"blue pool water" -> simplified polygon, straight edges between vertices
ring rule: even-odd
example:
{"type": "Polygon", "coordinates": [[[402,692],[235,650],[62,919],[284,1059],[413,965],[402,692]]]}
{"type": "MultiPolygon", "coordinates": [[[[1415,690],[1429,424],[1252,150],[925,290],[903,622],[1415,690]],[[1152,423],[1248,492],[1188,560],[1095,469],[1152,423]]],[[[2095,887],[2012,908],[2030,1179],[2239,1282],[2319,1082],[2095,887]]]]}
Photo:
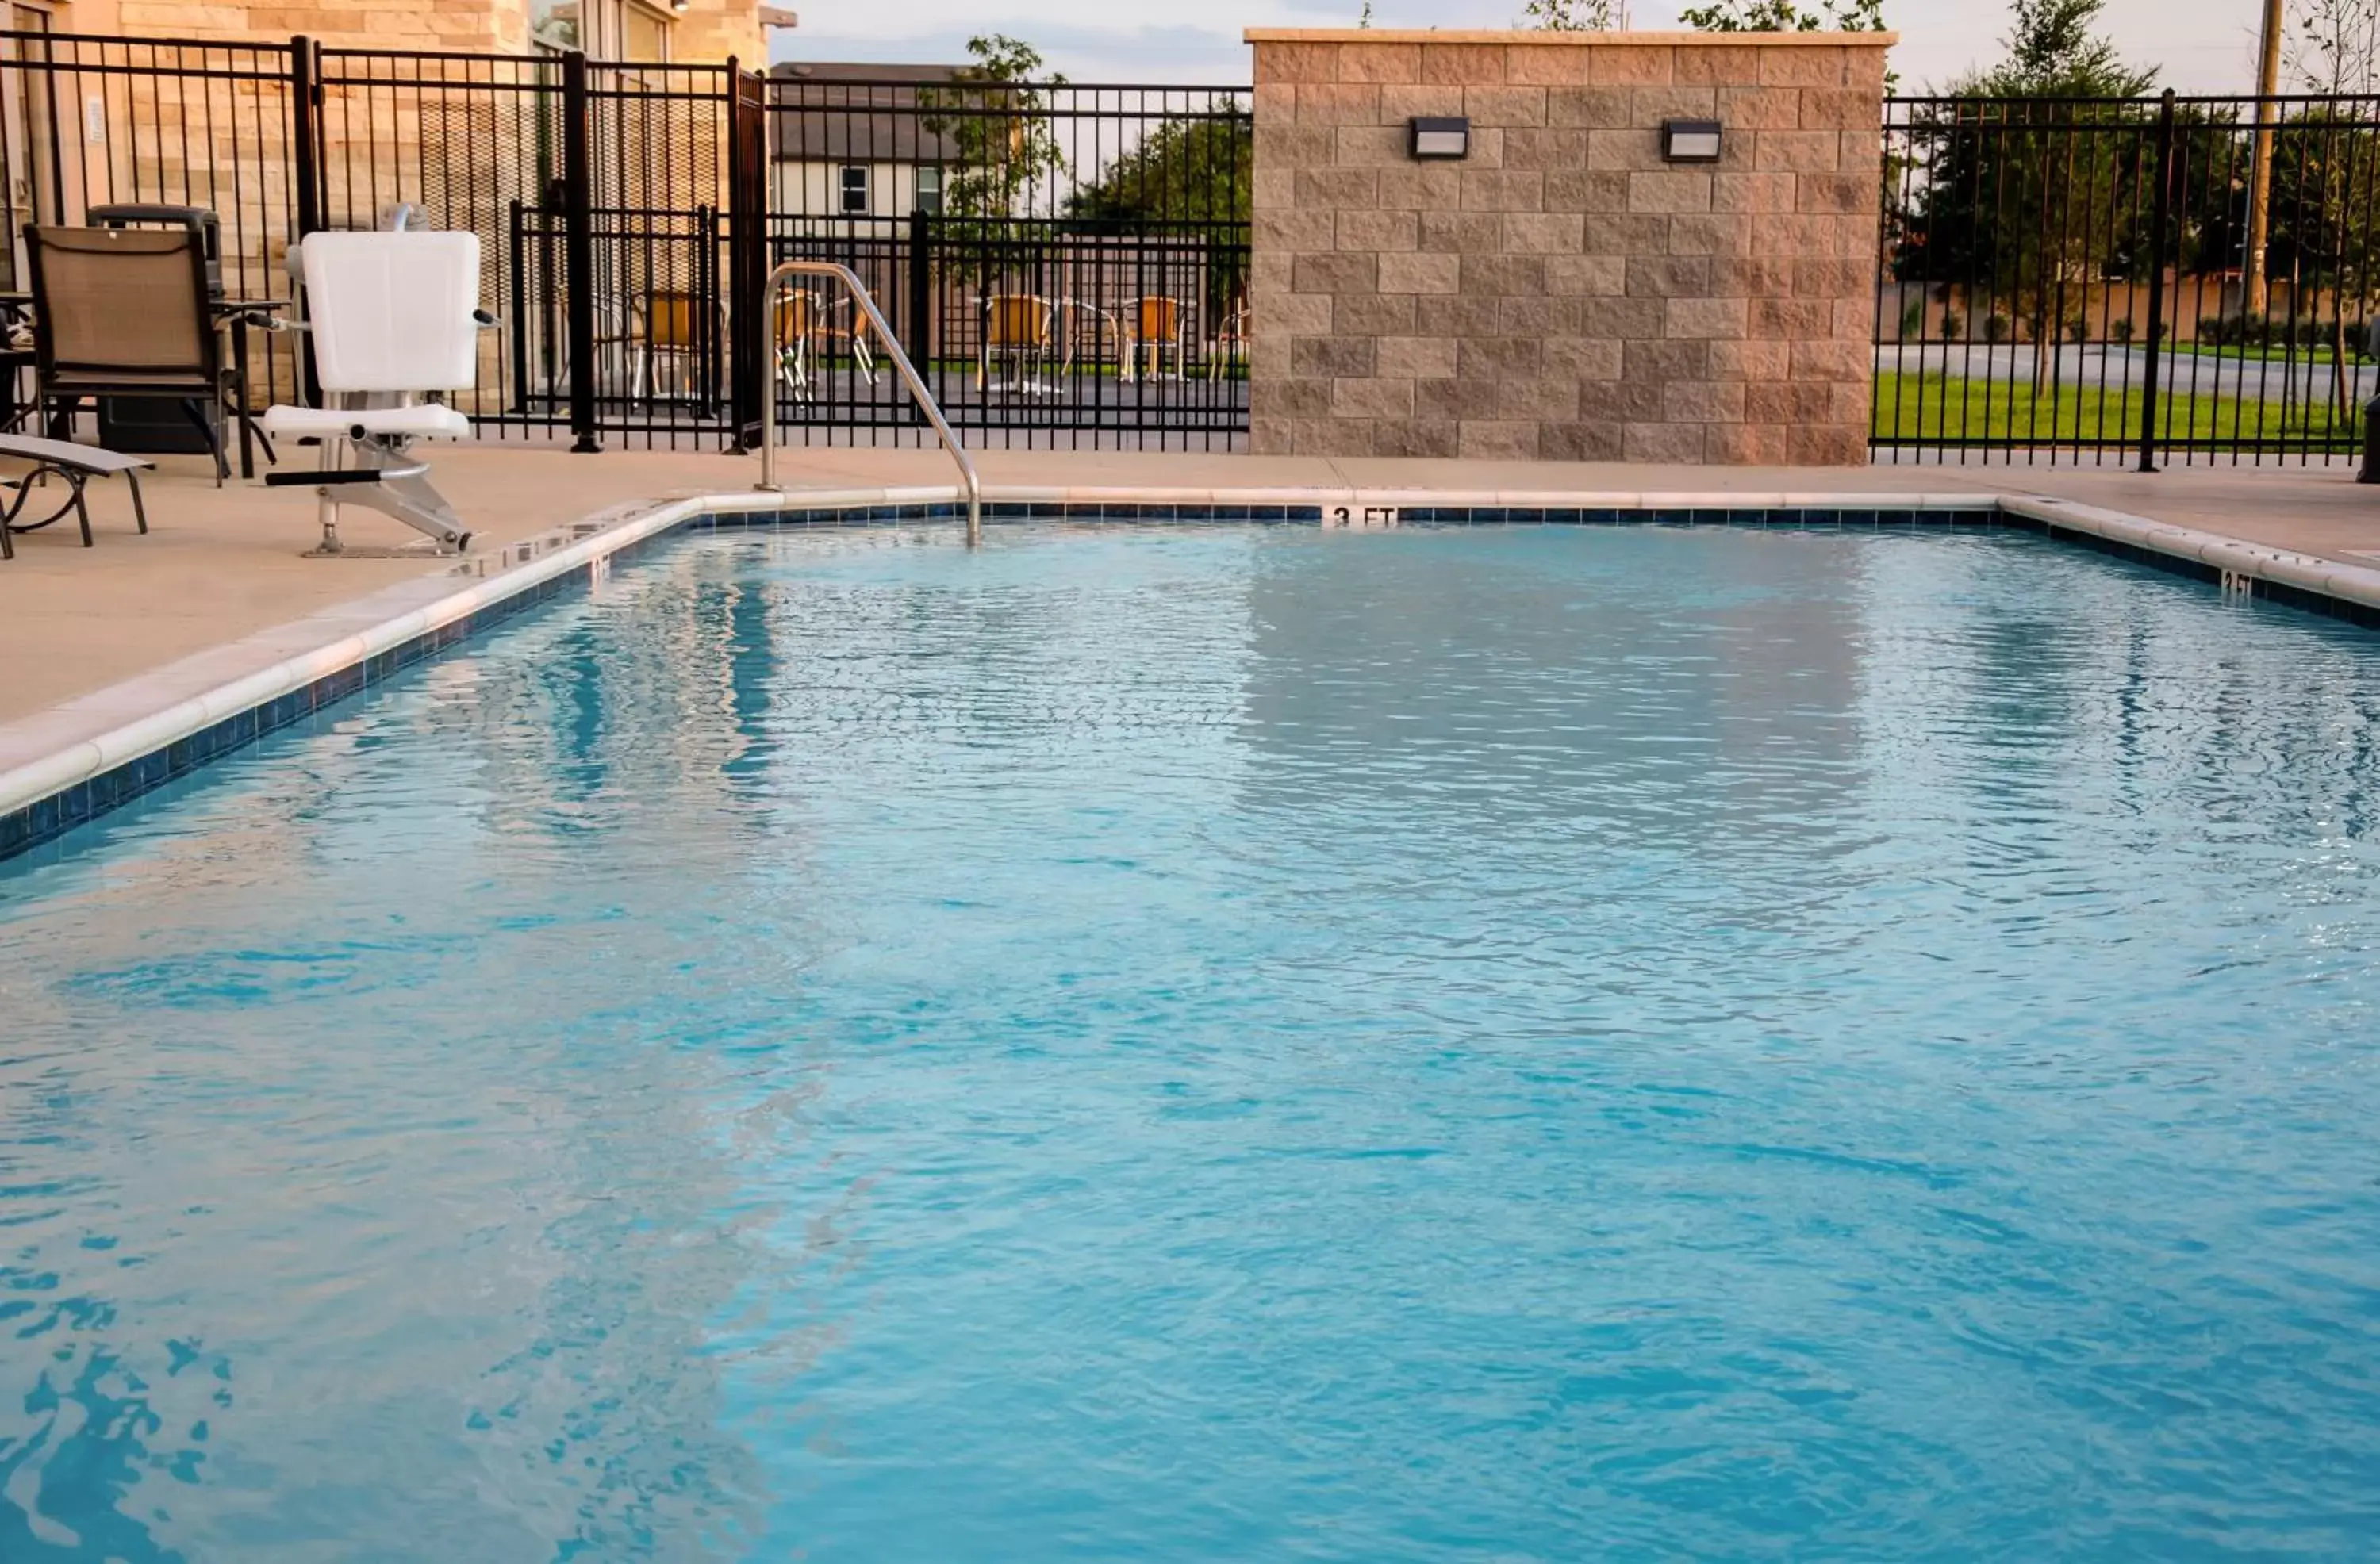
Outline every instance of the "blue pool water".
{"type": "Polygon", "coordinates": [[[945,529],[697,537],[0,874],[0,1560],[1324,1560],[2368,1558],[2380,1552],[2380,639],[2022,536],[1515,528],[1357,533],[1227,527],[1000,529],[972,556],[945,529]]]}

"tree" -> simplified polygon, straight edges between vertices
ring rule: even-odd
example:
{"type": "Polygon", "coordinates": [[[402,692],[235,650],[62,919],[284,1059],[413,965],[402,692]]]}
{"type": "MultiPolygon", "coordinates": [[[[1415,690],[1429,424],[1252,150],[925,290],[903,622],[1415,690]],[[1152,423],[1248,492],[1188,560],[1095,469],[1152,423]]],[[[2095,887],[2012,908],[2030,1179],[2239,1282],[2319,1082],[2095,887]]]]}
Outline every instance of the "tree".
{"type": "Polygon", "coordinates": [[[1751,31],[1885,31],[1880,0],[1820,0],[1817,9],[1805,9],[1793,0],[1714,0],[1714,4],[1681,8],[1680,18],[1697,30],[1731,32],[1751,31]]]}
{"type": "Polygon", "coordinates": [[[929,135],[945,138],[958,150],[956,158],[944,173],[943,209],[953,217],[1001,220],[1027,214],[1035,191],[1066,171],[1066,161],[1050,121],[1045,88],[1064,85],[1064,77],[1053,73],[1037,86],[1032,79],[1044,67],[1043,56],[1029,44],[1000,33],[972,37],[966,45],[975,63],[953,73],[952,86],[919,88],[920,127],[929,135]]]}
{"type": "Polygon", "coordinates": [[[2004,40],[2008,54],[2002,62],[1956,89],[1962,92],[1997,97],[2135,98],[2151,91],[2157,76],[2155,67],[2133,67],[2123,62],[2114,42],[2093,30],[2106,0],[2015,0],[2012,29],[2004,40]]]}
{"type": "Polygon", "coordinates": [[[2306,91],[2328,95],[2369,94],[2380,89],[2380,0],[2300,0],[2301,11],[2288,42],[2289,64],[2306,91]]]}
{"type": "Polygon", "coordinates": [[[1520,25],[1524,30],[1560,31],[1604,31],[1622,30],[1628,25],[1625,0],[1525,0],[1520,25]]]}
{"type": "MultiPolygon", "coordinates": [[[[2308,285],[2331,288],[2333,303],[2328,333],[2333,369],[2331,395],[2341,417],[2352,417],[2345,311],[2351,298],[2359,317],[2366,311],[2374,288],[2372,256],[2375,169],[2380,154],[2363,111],[2320,105],[2308,108],[2272,138],[2264,273],[2292,275],[2292,313],[2308,285]]],[[[2289,64],[2305,91],[2331,96],[2367,95],[2380,88],[2380,0],[2305,0],[2289,41],[2289,64]]]]}
{"type": "Polygon", "coordinates": [[[1119,155],[1095,180],[1070,194],[1064,207],[1072,224],[1110,231],[1154,233],[1205,245],[1208,307],[1220,309],[1245,289],[1252,210],[1253,125],[1248,115],[1226,100],[1216,100],[1199,114],[1170,116],[1130,150],[1119,155]]]}
{"type": "Polygon", "coordinates": [[[2155,71],[2130,67],[2093,28],[2105,0],[2016,0],[2003,61],[1954,85],[1951,96],[1925,105],[1912,116],[1910,140],[1923,170],[1910,200],[1894,212],[1896,264],[1901,274],[1944,284],[1962,283],[1987,299],[2005,300],[2034,342],[2035,388],[2047,383],[2060,330],[2092,282],[2141,264],[2154,159],[2148,134],[2150,108],[2137,100],[2155,83],[2155,71]]]}
{"type": "Polygon", "coordinates": [[[1216,102],[1199,115],[1169,116],[1132,149],[1119,155],[1094,181],[1071,193],[1065,204],[1068,217],[1094,222],[1245,227],[1250,221],[1254,139],[1251,120],[1226,102],[1216,102]]]}
{"type": "MultiPolygon", "coordinates": [[[[1819,0],[1819,9],[1805,9],[1794,0],[1713,0],[1713,4],[1682,7],[1680,18],[1697,30],[1727,32],[1755,31],[1885,31],[1881,0],[1819,0]]],[[[1898,77],[1888,70],[1885,85],[1888,95],[1898,90],[1898,77]]]]}

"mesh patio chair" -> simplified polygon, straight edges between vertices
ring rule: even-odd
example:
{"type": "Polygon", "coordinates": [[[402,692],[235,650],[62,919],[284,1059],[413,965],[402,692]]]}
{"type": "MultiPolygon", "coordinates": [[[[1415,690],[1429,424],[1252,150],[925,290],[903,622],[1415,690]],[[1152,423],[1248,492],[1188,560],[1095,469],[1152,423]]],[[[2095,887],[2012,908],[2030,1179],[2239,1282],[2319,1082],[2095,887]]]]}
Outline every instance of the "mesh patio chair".
{"type": "Polygon", "coordinates": [[[1180,378],[1186,346],[1189,311],[1182,300],[1168,296],[1145,296],[1126,301],[1122,312],[1128,344],[1123,377],[1126,381],[1161,378],[1165,352],[1172,353],[1175,378],[1180,378]]]}
{"type": "Polygon", "coordinates": [[[95,395],[176,401],[202,434],[215,464],[218,487],[230,472],[220,428],[210,412],[220,405],[245,420],[248,386],[225,361],[222,336],[212,317],[205,256],[197,234],[187,230],[98,229],[30,224],[25,229],[33,297],[37,396],[56,431],[64,431],[79,402],[95,395]]]}
{"type": "Polygon", "coordinates": [[[1106,363],[1110,339],[1122,343],[1121,326],[1115,311],[1087,298],[1069,297],[1054,299],[1060,312],[1059,337],[1062,346],[1060,373],[1072,376],[1078,362],[1085,361],[1087,338],[1087,361],[1096,374],[1106,363]]]}
{"type": "Polygon", "coordinates": [[[824,344],[841,341],[865,382],[872,388],[877,384],[873,327],[858,313],[855,300],[844,298],[820,306],[818,333],[824,344]]]}
{"type": "Polygon", "coordinates": [[[1220,380],[1227,370],[1245,366],[1247,358],[1252,315],[1249,307],[1244,305],[1234,309],[1224,319],[1210,344],[1208,360],[1208,377],[1210,382],[1220,380]]]}
{"type": "Polygon", "coordinates": [[[781,382],[797,401],[810,401],[813,396],[812,376],[815,354],[814,343],[819,332],[819,297],[809,290],[789,290],[779,297],[775,308],[775,371],[781,382]]]}
{"type": "Polygon", "coordinates": [[[1047,394],[1054,389],[1038,377],[1046,369],[1053,344],[1056,307],[1051,299],[1033,295],[992,295],[981,299],[982,325],[977,388],[986,393],[1015,391],[1047,394]],[[995,382],[990,377],[995,361],[1008,366],[1013,378],[995,382]]]}
{"type": "Polygon", "coordinates": [[[685,291],[655,291],[646,296],[638,356],[637,392],[640,400],[650,403],[658,398],[657,368],[665,358],[678,365],[680,392],[708,405],[718,400],[717,374],[722,368],[721,348],[725,340],[723,302],[685,291]]]}
{"type": "MultiPolygon", "coordinates": [[[[599,291],[594,301],[593,361],[596,367],[597,394],[601,398],[634,397],[641,360],[638,324],[630,309],[615,297],[599,291]]],[[[556,402],[567,401],[573,378],[569,341],[569,304],[566,293],[557,293],[550,309],[536,317],[552,338],[552,370],[545,382],[544,395],[556,402]]]]}

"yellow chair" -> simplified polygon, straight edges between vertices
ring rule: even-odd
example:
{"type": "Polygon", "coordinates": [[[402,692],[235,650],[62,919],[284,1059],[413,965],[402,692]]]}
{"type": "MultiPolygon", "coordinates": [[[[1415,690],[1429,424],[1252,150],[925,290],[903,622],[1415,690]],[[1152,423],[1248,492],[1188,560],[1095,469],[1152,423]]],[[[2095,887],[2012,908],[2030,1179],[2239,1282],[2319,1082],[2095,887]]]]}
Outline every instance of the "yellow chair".
{"type": "Polygon", "coordinates": [[[791,290],[780,296],[775,306],[775,370],[782,383],[801,402],[812,399],[813,342],[818,333],[819,301],[816,294],[806,290],[791,290]]]}
{"type": "Polygon", "coordinates": [[[1176,378],[1180,377],[1186,345],[1188,309],[1180,299],[1164,296],[1143,296],[1126,303],[1123,316],[1129,329],[1124,380],[1160,378],[1164,354],[1169,348],[1173,356],[1176,378]]]}
{"type": "Polygon", "coordinates": [[[1046,394],[1055,389],[1038,379],[1038,371],[1045,368],[1051,349],[1056,309],[1051,300],[1033,295],[993,295],[981,299],[982,325],[977,388],[983,393],[1016,391],[1046,394]],[[1014,379],[994,382],[990,378],[995,358],[1010,366],[1014,379]]]}
{"type": "Polygon", "coordinates": [[[1220,380],[1227,370],[1238,368],[1246,362],[1252,320],[1250,308],[1243,305],[1226,317],[1212,341],[1208,359],[1208,377],[1210,382],[1220,380]]]}
{"type": "Polygon", "coordinates": [[[681,389],[707,402],[716,400],[718,386],[698,387],[693,383],[702,371],[706,357],[713,377],[719,372],[725,337],[722,308],[718,301],[687,292],[656,291],[646,295],[642,331],[639,334],[636,391],[640,400],[650,403],[657,397],[656,365],[663,358],[674,358],[681,367],[681,389]]]}
{"type": "Polygon", "coordinates": [[[861,376],[871,389],[877,382],[873,325],[861,316],[854,300],[844,298],[820,310],[818,335],[826,342],[841,340],[851,355],[861,376]]]}

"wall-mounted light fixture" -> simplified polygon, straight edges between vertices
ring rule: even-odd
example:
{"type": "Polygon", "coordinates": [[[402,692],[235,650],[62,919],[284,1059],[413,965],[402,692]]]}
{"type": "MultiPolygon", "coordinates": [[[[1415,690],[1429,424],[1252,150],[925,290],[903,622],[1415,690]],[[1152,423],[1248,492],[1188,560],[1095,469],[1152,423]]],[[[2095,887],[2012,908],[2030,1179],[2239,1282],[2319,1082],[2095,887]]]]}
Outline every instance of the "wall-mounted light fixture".
{"type": "Polygon", "coordinates": [[[1416,160],[1462,160],[1468,156],[1469,121],[1463,117],[1415,116],[1410,121],[1410,156],[1416,160]]]}
{"type": "Polygon", "coordinates": [[[1717,120],[1664,120],[1661,128],[1661,155],[1665,161],[1674,163],[1712,163],[1719,160],[1721,150],[1721,126],[1717,120]]]}

